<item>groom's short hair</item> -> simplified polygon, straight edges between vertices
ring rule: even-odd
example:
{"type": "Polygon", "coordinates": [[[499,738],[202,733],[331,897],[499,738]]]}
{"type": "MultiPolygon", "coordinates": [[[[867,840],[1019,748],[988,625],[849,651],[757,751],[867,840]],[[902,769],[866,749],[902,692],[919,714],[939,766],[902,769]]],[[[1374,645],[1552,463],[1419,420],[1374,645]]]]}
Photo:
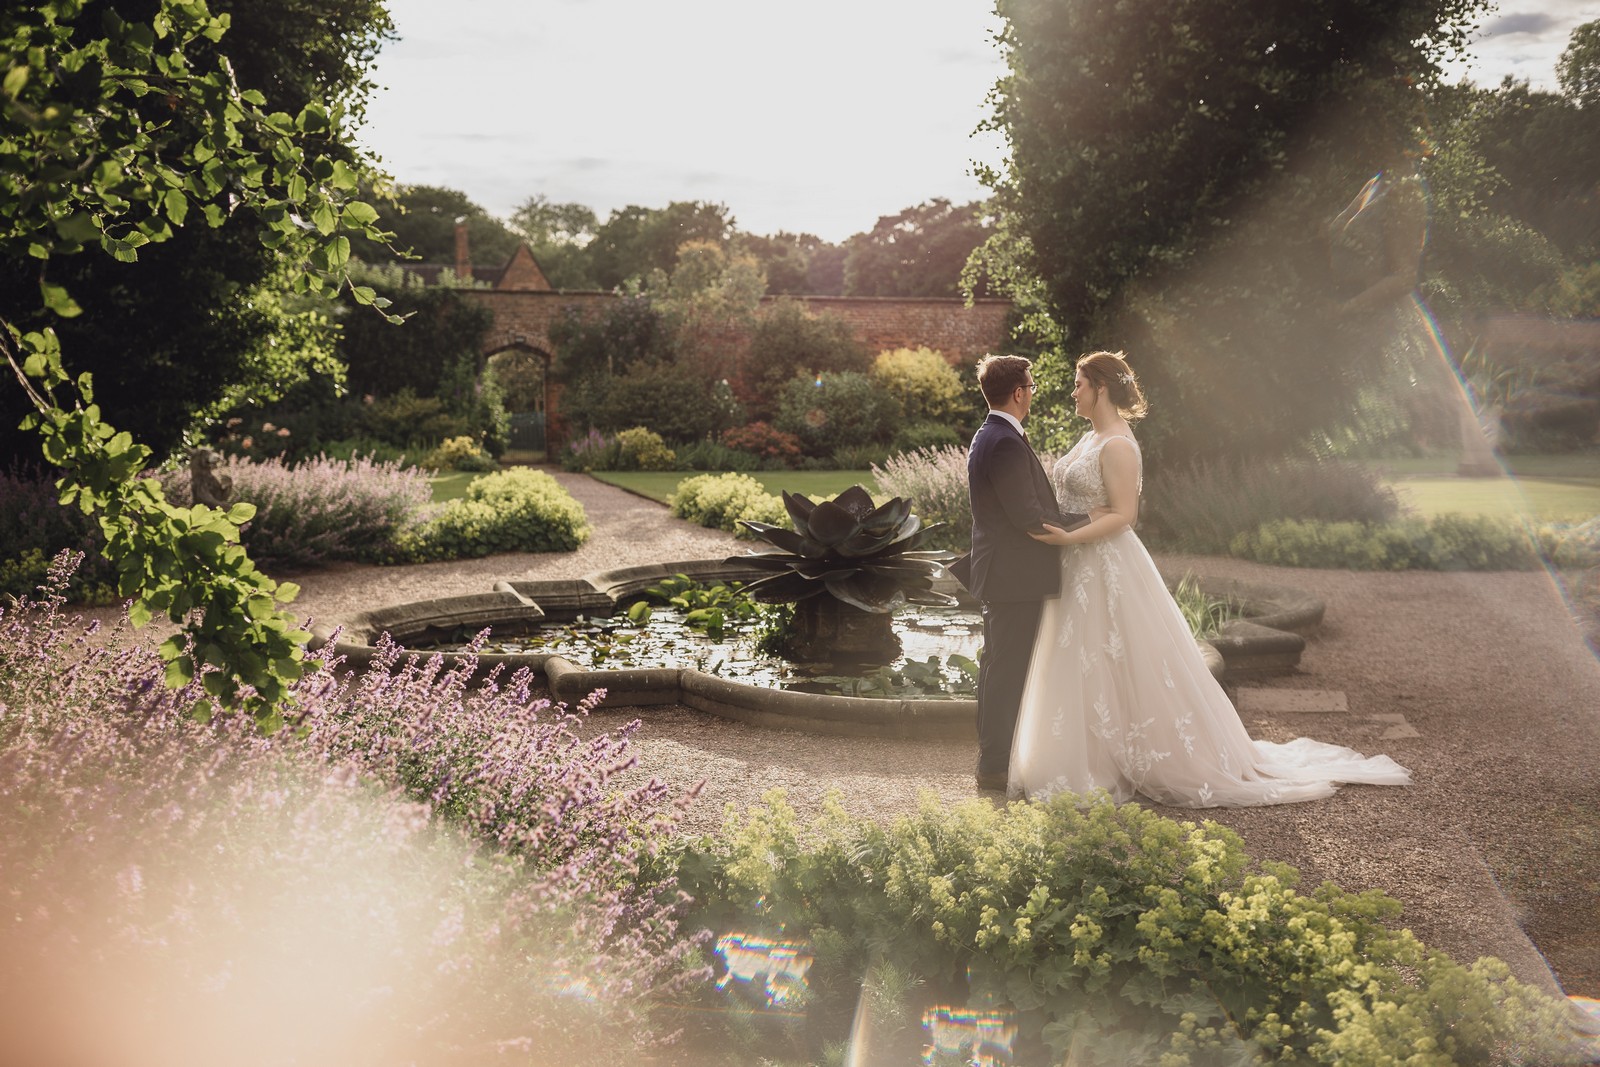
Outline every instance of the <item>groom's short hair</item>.
{"type": "Polygon", "coordinates": [[[1012,355],[987,355],[978,363],[977,374],[980,388],[988,404],[992,407],[1007,404],[1016,389],[1027,387],[1031,359],[1012,355]]]}

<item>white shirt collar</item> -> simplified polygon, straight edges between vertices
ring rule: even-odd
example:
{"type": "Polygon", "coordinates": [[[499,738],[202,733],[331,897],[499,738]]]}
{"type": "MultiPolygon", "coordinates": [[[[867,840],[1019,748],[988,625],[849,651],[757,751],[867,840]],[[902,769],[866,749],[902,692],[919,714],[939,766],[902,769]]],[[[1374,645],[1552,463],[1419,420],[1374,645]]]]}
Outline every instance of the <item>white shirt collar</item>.
{"type": "Polygon", "coordinates": [[[1022,436],[1026,439],[1026,434],[1019,419],[1007,412],[991,409],[990,414],[997,416],[1009,422],[1017,431],[1022,436]]]}

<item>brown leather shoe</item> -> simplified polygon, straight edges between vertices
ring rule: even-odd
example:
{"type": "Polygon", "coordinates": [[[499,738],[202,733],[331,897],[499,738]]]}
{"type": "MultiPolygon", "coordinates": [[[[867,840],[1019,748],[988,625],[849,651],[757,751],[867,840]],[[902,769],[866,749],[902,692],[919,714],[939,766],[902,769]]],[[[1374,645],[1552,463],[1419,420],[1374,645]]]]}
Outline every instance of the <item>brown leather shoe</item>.
{"type": "Polygon", "coordinates": [[[980,792],[1006,792],[1008,783],[1008,775],[1004,773],[987,774],[978,772],[975,776],[976,789],[980,792]]]}

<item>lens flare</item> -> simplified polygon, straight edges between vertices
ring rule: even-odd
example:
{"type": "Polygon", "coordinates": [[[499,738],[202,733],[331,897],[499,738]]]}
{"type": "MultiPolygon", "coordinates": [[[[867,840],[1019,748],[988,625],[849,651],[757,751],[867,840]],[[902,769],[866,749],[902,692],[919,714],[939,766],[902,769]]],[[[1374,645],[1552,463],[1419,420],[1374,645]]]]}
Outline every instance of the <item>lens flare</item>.
{"type": "Polygon", "coordinates": [[[728,970],[716,983],[717,989],[726,991],[736,983],[757,991],[768,1007],[781,1008],[804,1002],[807,991],[807,974],[815,959],[808,942],[781,941],[741,932],[732,932],[719,938],[714,949],[728,970]]]}
{"type": "Polygon", "coordinates": [[[996,1067],[1011,1063],[1017,1032],[1015,1012],[1003,1009],[970,1009],[945,1006],[932,1006],[923,1013],[922,1022],[926,1035],[922,1056],[924,1064],[931,1067],[952,1057],[960,1057],[959,1062],[975,1067],[996,1067]]]}

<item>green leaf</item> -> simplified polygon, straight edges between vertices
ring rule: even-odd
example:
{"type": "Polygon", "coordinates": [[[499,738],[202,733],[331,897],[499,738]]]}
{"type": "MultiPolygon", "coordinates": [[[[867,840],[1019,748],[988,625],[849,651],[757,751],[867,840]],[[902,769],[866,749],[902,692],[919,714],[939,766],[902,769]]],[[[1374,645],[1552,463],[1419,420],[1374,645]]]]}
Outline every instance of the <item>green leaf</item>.
{"type": "Polygon", "coordinates": [[[257,512],[256,506],[248,502],[239,502],[232,505],[227,512],[227,519],[235,525],[242,525],[254,518],[257,512]]]}
{"type": "Polygon", "coordinates": [[[18,65],[9,70],[0,86],[0,90],[13,99],[17,98],[29,79],[31,69],[25,65],[18,65]]]}
{"type": "Polygon", "coordinates": [[[629,608],[627,615],[629,621],[637,625],[644,625],[648,623],[652,615],[651,605],[644,601],[638,601],[629,608]]]}
{"type": "Polygon", "coordinates": [[[148,607],[143,600],[134,600],[129,609],[128,614],[131,625],[136,629],[143,628],[150,620],[152,615],[148,607]]]}
{"type": "Polygon", "coordinates": [[[293,601],[298,595],[300,591],[300,587],[295,583],[291,582],[283,582],[278,584],[275,594],[276,599],[281,603],[288,603],[293,601]]]}
{"type": "Polygon", "coordinates": [[[343,216],[346,223],[358,227],[365,227],[377,222],[379,215],[376,209],[369,204],[359,201],[353,201],[345,206],[343,210],[343,216]]]}
{"type": "Polygon", "coordinates": [[[351,243],[347,237],[339,236],[329,245],[328,254],[329,270],[337,270],[348,263],[351,250],[351,243]]]}
{"type": "Polygon", "coordinates": [[[100,229],[93,216],[86,212],[78,212],[58,221],[54,225],[57,233],[62,239],[79,243],[86,243],[96,240],[100,233],[100,229]]]}
{"type": "Polygon", "coordinates": [[[188,207],[188,200],[180,190],[170,189],[163,198],[163,204],[167,214],[173,224],[181,226],[186,218],[188,207]]]}
{"type": "Polygon", "coordinates": [[[182,655],[168,662],[165,674],[166,683],[169,687],[176,688],[188,684],[194,678],[194,669],[192,661],[188,656],[182,655]]]}
{"type": "Polygon", "coordinates": [[[312,221],[318,232],[326,236],[332,234],[336,228],[337,222],[333,208],[327,201],[317,205],[312,214],[312,221]]]}
{"type": "Polygon", "coordinates": [[[371,287],[367,286],[351,286],[351,294],[358,304],[367,305],[373,304],[376,294],[375,290],[371,287]]]}
{"type": "Polygon", "coordinates": [[[81,307],[73,300],[64,286],[57,285],[41,280],[41,289],[44,306],[63,318],[72,318],[82,313],[81,307]]]}

